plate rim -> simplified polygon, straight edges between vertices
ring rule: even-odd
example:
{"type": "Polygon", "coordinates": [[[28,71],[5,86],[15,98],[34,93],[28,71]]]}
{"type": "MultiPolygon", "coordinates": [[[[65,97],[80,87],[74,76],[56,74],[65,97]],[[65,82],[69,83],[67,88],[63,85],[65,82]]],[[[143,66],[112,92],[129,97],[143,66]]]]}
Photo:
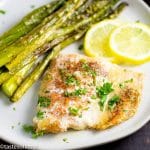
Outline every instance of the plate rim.
{"type": "MultiPolygon", "coordinates": [[[[95,143],[84,146],[80,146],[76,147],[77,146],[72,146],[73,150],[75,147],[76,149],[85,148],[89,148],[102,145],[109,143],[114,142],[118,140],[120,140],[131,135],[139,130],[144,126],[150,121],[150,114],[141,122],[140,122],[139,126],[130,128],[130,130],[128,130],[124,135],[124,132],[121,132],[118,136],[113,139],[111,139],[107,141],[100,143],[95,144],[95,143]]],[[[16,141],[12,139],[7,137],[5,138],[4,136],[0,135],[0,139],[11,144],[22,147],[28,147],[28,146],[33,148],[34,150],[34,148],[39,149],[41,149],[41,147],[39,146],[23,145],[16,141]]],[[[139,4],[141,4],[150,14],[150,8],[146,2],[143,1],[145,0],[137,0],[139,4]]]]}

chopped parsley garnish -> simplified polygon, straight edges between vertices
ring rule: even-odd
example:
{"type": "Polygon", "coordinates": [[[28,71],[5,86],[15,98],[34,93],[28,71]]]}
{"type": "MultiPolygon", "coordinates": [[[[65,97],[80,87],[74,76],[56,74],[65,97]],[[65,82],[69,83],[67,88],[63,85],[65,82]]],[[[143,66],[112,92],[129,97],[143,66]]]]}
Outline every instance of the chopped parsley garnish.
{"type": "Polygon", "coordinates": [[[88,101],[87,100],[88,104],[92,104],[90,103],[92,102],[88,101]]]}
{"type": "Polygon", "coordinates": [[[113,90],[114,92],[113,86],[112,88],[112,83],[107,82],[102,85],[104,86],[97,87],[96,90],[97,95],[100,99],[99,104],[101,110],[103,110],[104,105],[107,99],[108,94],[110,94],[113,90]]]}
{"type": "Polygon", "coordinates": [[[43,97],[39,97],[38,102],[38,103],[40,106],[41,107],[48,107],[50,104],[51,100],[49,98],[43,97]]]}
{"type": "Polygon", "coordinates": [[[140,20],[136,20],[136,23],[140,23],[140,20]]]}
{"type": "Polygon", "coordinates": [[[90,67],[88,63],[84,62],[83,61],[82,67],[87,73],[88,71],[88,74],[92,75],[94,78],[96,75],[96,71],[92,68],[90,67]]]}
{"type": "Polygon", "coordinates": [[[25,125],[27,124],[23,125],[23,128],[26,133],[31,133],[35,132],[35,128],[33,126],[29,125],[25,125]]]}
{"type": "Polygon", "coordinates": [[[97,96],[96,95],[92,95],[91,98],[92,99],[97,99],[97,96]]]}
{"type": "Polygon", "coordinates": [[[114,96],[109,100],[108,104],[108,108],[111,110],[113,110],[117,103],[119,102],[120,98],[120,97],[116,95],[114,96]]]}
{"type": "Polygon", "coordinates": [[[18,125],[21,125],[21,122],[18,122],[18,125]]]}
{"type": "Polygon", "coordinates": [[[123,110],[123,112],[127,113],[129,111],[127,110],[123,110]]]}
{"type": "Polygon", "coordinates": [[[40,132],[36,132],[32,133],[32,138],[36,139],[37,138],[44,135],[44,131],[38,131],[40,132]]]}
{"type": "Polygon", "coordinates": [[[96,88],[97,92],[97,94],[100,98],[105,95],[107,95],[113,91],[115,90],[112,88],[112,83],[107,82],[103,84],[104,85],[96,88]]]}
{"type": "Polygon", "coordinates": [[[120,83],[119,86],[122,90],[124,88],[124,84],[122,83],[120,83]]]}
{"type": "Polygon", "coordinates": [[[6,14],[6,11],[2,10],[0,10],[0,14],[6,14]]]}
{"type": "Polygon", "coordinates": [[[35,9],[35,5],[34,5],[29,6],[33,9],[34,7],[35,9]]]}
{"type": "Polygon", "coordinates": [[[32,138],[36,138],[40,136],[43,136],[44,135],[44,131],[36,132],[36,130],[33,126],[29,125],[23,125],[22,128],[23,126],[23,130],[27,133],[28,133],[32,134],[32,138]]]}
{"type": "Polygon", "coordinates": [[[75,93],[75,96],[85,95],[87,92],[88,91],[84,88],[80,88],[76,90],[75,89],[74,95],[75,93]]]}
{"type": "Polygon", "coordinates": [[[69,107],[68,109],[70,114],[74,116],[80,115],[79,114],[79,109],[75,107],[69,107]]]}
{"type": "Polygon", "coordinates": [[[129,83],[133,82],[133,78],[130,79],[123,82],[128,83],[129,83]]]}
{"type": "Polygon", "coordinates": [[[90,107],[86,107],[82,110],[88,110],[89,108],[90,107]]]}
{"type": "Polygon", "coordinates": [[[121,89],[125,88],[127,83],[132,83],[133,82],[133,78],[130,78],[132,79],[127,80],[122,83],[119,84],[119,86],[121,89]]]}
{"type": "Polygon", "coordinates": [[[16,109],[17,108],[13,107],[13,111],[16,111],[16,109]]]}
{"type": "Polygon", "coordinates": [[[64,94],[64,96],[69,97],[69,96],[73,96],[72,92],[65,91],[64,94]]]}
{"type": "Polygon", "coordinates": [[[67,71],[66,69],[59,69],[59,71],[62,77],[64,77],[67,71]]]}
{"type": "Polygon", "coordinates": [[[100,110],[103,111],[104,105],[107,99],[107,95],[103,95],[100,99],[99,103],[98,103],[100,107],[100,110]]]}
{"type": "Polygon", "coordinates": [[[65,83],[68,85],[79,85],[79,81],[76,79],[74,75],[68,75],[67,77],[66,75],[65,83]]]}
{"type": "Polygon", "coordinates": [[[86,84],[89,86],[93,86],[95,84],[91,83],[86,84]]]}
{"type": "Polygon", "coordinates": [[[78,96],[85,95],[87,92],[88,91],[84,88],[80,88],[78,89],[74,90],[76,91],[71,92],[65,91],[64,94],[66,97],[73,96],[78,96]]]}
{"type": "Polygon", "coordinates": [[[82,118],[82,114],[81,115],[80,113],[79,118],[82,118]]]}
{"type": "Polygon", "coordinates": [[[67,138],[64,138],[63,141],[67,143],[69,143],[67,138]]]}
{"type": "Polygon", "coordinates": [[[79,85],[80,83],[79,82],[73,74],[68,73],[66,69],[61,69],[59,70],[62,78],[63,81],[64,79],[65,84],[68,85],[79,85]]]}
{"type": "Polygon", "coordinates": [[[83,44],[81,44],[78,48],[80,51],[83,50],[83,44]]]}
{"type": "Polygon", "coordinates": [[[44,112],[40,111],[38,111],[36,115],[38,119],[43,119],[44,117],[44,112]]]}
{"type": "Polygon", "coordinates": [[[103,81],[104,84],[106,81],[106,79],[101,80],[103,81]]]}

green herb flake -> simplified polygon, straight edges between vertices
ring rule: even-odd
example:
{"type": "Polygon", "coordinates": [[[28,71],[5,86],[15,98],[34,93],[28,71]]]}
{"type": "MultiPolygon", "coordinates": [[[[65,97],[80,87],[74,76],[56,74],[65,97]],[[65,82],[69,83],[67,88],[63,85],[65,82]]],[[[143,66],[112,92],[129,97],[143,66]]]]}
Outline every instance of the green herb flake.
{"type": "Polygon", "coordinates": [[[112,83],[107,82],[102,85],[104,86],[97,87],[96,90],[97,95],[100,99],[99,104],[101,110],[103,111],[104,105],[107,99],[108,94],[109,94],[115,90],[113,89],[112,85],[113,87],[112,83]]]}
{"type": "Polygon", "coordinates": [[[12,124],[11,129],[14,129],[14,126],[12,124]]]}
{"type": "Polygon", "coordinates": [[[79,85],[79,81],[76,79],[74,75],[69,75],[67,76],[65,81],[66,85],[79,85]]]}
{"type": "Polygon", "coordinates": [[[60,69],[59,71],[61,75],[62,79],[63,81],[64,79],[65,84],[68,85],[79,85],[80,84],[78,80],[77,80],[75,76],[69,73],[68,73],[66,69],[60,69]]]}
{"type": "Polygon", "coordinates": [[[97,99],[97,96],[96,95],[92,95],[91,98],[92,99],[97,99]]]}
{"type": "Polygon", "coordinates": [[[36,132],[32,133],[32,138],[36,139],[37,138],[44,135],[44,131],[39,131],[41,132],[36,132]]]}
{"type": "Polygon", "coordinates": [[[34,9],[35,7],[35,5],[31,5],[30,8],[34,9]]]}
{"type": "Polygon", "coordinates": [[[16,109],[17,108],[13,107],[13,111],[16,111],[16,109]]]}
{"type": "Polygon", "coordinates": [[[66,73],[66,69],[59,69],[59,74],[60,72],[61,76],[64,76],[66,73]]]}
{"type": "Polygon", "coordinates": [[[107,95],[103,95],[100,100],[98,104],[99,104],[101,112],[102,110],[103,112],[104,105],[107,99],[107,95]]]}
{"type": "Polygon", "coordinates": [[[66,97],[72,96],[72,93],[67,91],[65,91],[64,94],[65,98],[66,97]]]}
{"type": "Polygon", "coordinates": [[[85,95],[87,92],[88,91],[84,88],[80,88],[76,90],[75,89],[74,95],[76,96],[85,95]]]}
{"type": "Polygon", "coordinates": [[[26,125],[26,124],[22,126],[23,130],[27,133],[31,133],[35,132],[35,128],[33,126],[29,125],[26,125]]]}
{"type": "Polygon", "coordinates": [[[79,114],[79,109],[75,107],[69,107],[68,109],[70,114],[74,116],[80,115],[79,114]]]}
{"type": "Polygon", "coordinates": [[[40,106],[41,107],[48,107],[50,104],[51,100],[49,98],[43,97],[39,97],[38,102],[38,103],[40,106]]]}
{"type": "Polygon", "coordinates": [[[108,105],[109,109],[112,110],[113,110],[117,103],[119,102],[120,98],[120,97],[116,95],[114,96],[109,100],[108,105]]]}
{"type": "Polygon", "coordinates": [[[86,84],[89,86],[93,86],[95,84],[91,83],[86,84]]]}
{"type": "Polygon", "coordinates": [[[80,59],[81,64],[82,63],[86,63],[87,62],[86,59],[82,59],[84,58],[80,59]]]}
{"type": "Polygon", "coordinates": [[[43,119],[44,117],[44,112],[40,111],[38,111],[36,115],[38,119],[43,119]]]}
{"type": "Polygon", "coordinates": [[[113,91],[114,91],[113,86],[112,88],[112,83],[107,82],[103,84],[104,85],[96,88],[97,94],[100,98],[104,96],[105,95],[107,95],[113,91]]]}
{"type": "Polygon", "coordinates": [[[78,48],[81,52],[82,51],[84,47],[82,43],[78,48]]]}
{"type": "Polygon", "coordinates": [[[123,112],[127,113],[129,111],[127,110],[123,110],[123,112]]]}
{"type": "Polygon", "coordinates": [[[89,110],[89,107],[86,107],[82,110],[89,110]]]}
{"type": "Polygon", "coordinates": [[[127,83],[132,83],[133,82],[133,78],[130,79],[123,82],[127,83]]]}
{"type": "Polygon", "coordinates": [[[26,125],[26,124],[22,126],[23,130],[27,133],[28,133],[32,134],[32,138],[36,138],[40,136],[43,136],[44,135],[44,131],[36,132],[36,130],[33,126],[29,125],[26,125]]]}
{"type": "Polygon", "coordinates": [[[22,125],[21,124],[21,122],[18,122],[18,126],[22,125]]]}
{"type": "Polygon", "coordinates": [[[88,91],[84,88],[81,88],[77,89],[75,91],[71,92],[66,91],[64,92],[64,96],[68,97],[71,96],[78,96],[85,95],[87,92],[88,91]]]}
{"type": "Polygon", "coordinates": [[[0,14],[6,14],[6,11],[2,10],[0,10],[0,14]]]}
{"type": "Polygon", "coordinates": [[[67,143],[69,143],[67,138],[64,138],[63,141],[67,143]]]}
{"type": "Polygon", "coordinates": [[[140,20],[136,20],[136,23],[140,23],[140,20]]]}
{"type": "Polygon", "coordinates": [[[124,87],[125,87],[123,83],[120,83],[119,86],[122,90],[124,87]]]}
{"type": "Polygon", "coordinates": [[[90,67],[88,63],[84,62],[83,61],[82,67],[87,73],[88,71],[88,74],[92,75],[94,78],[96,75],[96,71],[92,68],[90,67]]]}
{"type": "Polygon", "coordinates": [[[61,76],[62,80],[66,81],[65,80],[67,75],[68,76],[71,74],[68,75],[67,69],[63,68],[64,69],[59,69],[59,72],[61,76]]]}
{"type": "Polygon", "coordinates": [[[103,81],[104,84],[106,81],[106,79],[101,80],[103,81]]]}
{"type": "Polygon", "coordinates": [[[131,79],[127,80],[122,83],[119,84],[119,86],[121,89],[125,88],[127,83],[132,83],[134,81],[132,77],[131,79]]]}
{"type": "Polygon", "coordinates": [[[82,118],[82,114],[81,115],[80,113],[79,118],[82,118]]]}

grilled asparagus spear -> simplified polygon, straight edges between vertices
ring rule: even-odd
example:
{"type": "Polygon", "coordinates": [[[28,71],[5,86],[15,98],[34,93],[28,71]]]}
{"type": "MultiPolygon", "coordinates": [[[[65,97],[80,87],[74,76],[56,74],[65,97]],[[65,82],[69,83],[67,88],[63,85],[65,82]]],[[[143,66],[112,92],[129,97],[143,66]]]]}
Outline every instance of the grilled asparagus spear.
{"type": "Polygon", "coordinates": [[[45,43],[45,44],[41,46],[43,47],[38,48],[35,52],[30,55],[23,60],[22,61],[21,63],[18,63],[18,61],[14,61],[17,59],[13,59],[15,60],[11,62],[7,65],[7,68],[9,68],[9,71],[13,73],[25,66],[31,62],[36,60],[43,54],[52,48],[56,45],[58,44],[70,36],[71,35],[65,35],[60,37],[59,37],[55,39],[49,43],[45,43]]]}
{"type": "Polygon", "coordinates": [[[15,74],[9,78],[9,79],[2,84],[2,91],[9,97],[11,97],[17,88],[24,79],[29,72],[32,67],[33,67],[34,63],[33,61],[32,63],[31,63],[27,65],[15,74]]]}
{"type": "MultiPolygon", "coordinates": [[[[33,42],[25,44],[27,45],[23,47],[21,47],[25,50],[19,54],[11,63],[11,66],[22,63],[22,60],[26,59],[29,56],[34,52],[35,48],[40,47],[43,42],[46,43],[53,40],[54,39],[60,36],[63,36],[70,33],[75,31],[82,27],[87,26],[85,25],[90,25],[96,19],[107,14],[108,15],[110,13],[111,7],[115,5],[118,1],[119,0],[112,0],[111,2],[98,12],[94,14],[90,17],[76,23],[71,26],[64,28],[60,28],[58,29],[54,27],[50,27],[50,29],[45,32],[45,30],[42,32],[40,36],[36,36],[36,40],[33,40],[33,42]]],[[[1,54],[0,56],[0,65],[8,60],[8,58],[4,57],[3,56],[1,61],[1,54]]],[[[8,64],[6,66],[9,70],[9,64],[8,64]]],[[[12,51],[9,53],[12,54],[12,51]]],[[[35,35],[37,34],[36,32],[35,35]]],[[[20,45],[19,48],[20,50],[20,45]]],[[[23,46],[22,44],[21,46],[23,46]]],[[[62,18],[61,19],[62,21],[62,18]]],[[[33,35],[32,36],[33,38],[33,35]]]]}
{"type": "Polygon", "coordinates": [[[0,86],[2,84],[12,76],[13,75],[8,72],[4,72],[0,74],[0,86]]]}
{"type": "MultiPolygon", "coordinates": [[[[73,42],[79,39],[83,36],[86,31],[86,28],[85,30],[81,30],[83,31],[81,32],[77,34],[76,34],[70,38],[69,38],[54,48],[53,49],[51,53],[38,65],[35,69],[26,79],[19,87],[11,98],[11,101],[15,102],[19,100],[24,94],[33,84],[36,80],[38,80],[46,68],[51,59],[55,58],[62,49],[73,42]]],[[[120,13],[127,5],[126,3],[121,3],[109,16],[110,18],[114,18],[118,16],[120,13]]]]}
{"type": "Polygon", "coordinates": [[[68,21],[62,26],[64,27],[75,24],[79,21],[81,21],[81,20],[89,17],[100,10],[101,9],[110,3],[110,0],[95,0],[91,1],[87,1],[86,4],[85,4],[81,7],[72,15],[70,19],[66,20],[68,21]]]}
{"type": "Polygon", "coordinates": [[[29,32],[36,26],[43,21],[43,19],[51,14],[61,6],[65,1],[66,0],[56,0],[58,1],[54,1],[48,4],[36,9],[32,12],[26,16],[16,25],[8,31],[1,36],[0,39],[0,50],[4,49],[5,48],[9,45],[15,42],[15,41],[29,32]]]}
{"type": "Polygon", "coordinates": [[[85,31],[81,31],[83,32],[74,35],[61,43],[55,47],[53,49],[51,53],[46,56],[41,63],[39,63],[35,69],[24,81],[19,87],[11,98],[11,101],[15,102],[19,100],[24,94],[33,84],[33,83],[39,79],[43,72],[45,70],[51,59],[55,58],[62,49],[68,45],[69,45],[73,42],[79,39],[84,35],[85,31]]]}
{"type": "MultiPolygon", "coordinates": [[[[63,35],[63,38],[61,37],[57,39],[56,39],[53,41],[52,42],[52,43],[51,43],[47,45],[46,43],[44,47],[43,46],[44,50],[45,50],[49,48],[49,49],[53,46],[55,46],[53,45],[58,43],[58,40],[60,42],[64,39],[65,39],[63,35]],[[55,44],[53,44],[52,44],[53,42],[55,44]],[[46,49],[45,48],[46,46],[46,49]]],[[[4,74],[0,75],[0,80],[1,84],[6,80],[8,79],[9,76],[10,78],[10,74],[8,73],[2,73],[4,74]]],[[[32,59],[28,59],[27,57],[26,62],[23,62],[19,64],[19,67],[24,67],[22,66],[27,64],[25,63],[29,63],[37,58],[37,55],[33,54],[34,58],[32,59]]],[[[15,70],[16,72],[17,68],[15,66],[13,72],[15,70]]],[[[42,50],[38,50],[40,51],[36,51],[37,53],[42,50]]]]}
{"type": "MultiPolygon", "coordinates": [[[[73,15],[72,13],[71,19],[68,19],[63,25],[61,28],[65,26],[65,27],[69,25],[72,25],[80,21],[81,20],[86,18],[95,13],[102,8],[107,5],[108,5],[109,1],[107,0],[98,1],[100,0],[93,0],[95,1],[88,0],[87,2],[80,7],[79,8],[73,15]]],[[[41,48],[46,46],[43,46],[38,49],[34,51],[36,52],[35,53],[31,53],[29,56],[28,51],[26,52],[22,52],[14,59],[9,63],[5,66],[12,72],[14,72],[14,70],[19,69],[30,62],[30,61],[34,60],[36,56],[34,54],[40,50],[41,52],[41,48]]],[[[43,45],[50,45],[47,43],[45,44],[43,45]]],[[[64,35],[61,37],[60,38],[64,37],[64,35]]]]}
{"type": "MultiPolygon", "coordinates": [[[[49,41],[51,41],[55,38],[58,37],[58,33],[57,36],[53,36],[55,35],[56,27],[60,26],[65,22],[67,18],[71,16],[74,12],[79,7],[86,1],[84,0],[68,0],[66,4],[65,2],[66,10],[65,8],[64,12],[68,12],[68,13],[60,18],[59,19],[56,24],[52,27],[50,26],[49,28],[49,23],[41,27],[41,26],[38,27],[27,35],[23,37],[19,40],[17,41],[13,44],[7,47],[7,49],[5,49],[2,51],[0,51],[0,67],[11,61],[13,58],[23,50],[25,53],[25,54],[20,56],[25,56],[26,53],[26,52],[30,52],[31,53],[39,47],[43,45],[45,43],[49,41]]],[[[27,53],[26,57],[28,55],[27,53]]],[[[59,17],[58,15],[57,17],[59,17]]],[[[65,35],[64,33],[63,35],[65,35]]]]}

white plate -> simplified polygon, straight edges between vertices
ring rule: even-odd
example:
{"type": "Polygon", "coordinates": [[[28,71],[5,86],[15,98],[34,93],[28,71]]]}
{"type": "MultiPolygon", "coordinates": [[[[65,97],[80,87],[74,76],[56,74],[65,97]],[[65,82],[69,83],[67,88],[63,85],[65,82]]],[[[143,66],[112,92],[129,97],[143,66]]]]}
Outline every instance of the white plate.
{"type": "MultiPolygon", "coordinates": [[[[137,114],[131,119],[117,126],[107,130],[103,131],[96,132],[90,131],[73,131],[60,134],[53,135],[49,135],[39,138],[35,140],[31,138],[28,134],[24,133],[21,126],[24,124],[32,124],[32,119],[35,114],[35,110],[37,102],[37,94],[39,83],[36,83],[25,95],[22,100],[17,103],[12,104],[1,92],[0,95],[0,138],[5,140],[11,143],[17,144],[25,147],[30,146],[31,148],[34,147],[41,149],[47,149],[45,148],[54,149],[79,148],[88,147],[100,144],[108,143],[108,142],[116,140],[126,136],[136,131],[140,128],[147,122],[150,120],[150,94],[149,90],[150,80],[150,63],[140,66],[132,68],[133,70],[137,70],[141,72],[145,73],[145,84],[144,88],[143,95],[137,114]],[[63,142],[63,138],[67,138],[69,143],[63,142]],[[21,122],[21,125],[17,124],[21,122]],[[12,110],[15,108],[17,110],[12,110]]],[[[0,15],[0,33],[2,33],[6,30],[13,25],[27,13],[31,10],[31,5],[35,5],[37,7],[41,5],[49,2],[51,0],[12,0],[0,0],[0,9],[4,9],[8,12],[4,15],[0,15]]],[[[139,20],[145,23],[150,23],[150,10],[142,1],[138,0],[125,0],[129,3],[129,7],[126,9],[124,11],[120,17],[120,19],[125,20],[129,20],[134,21],[139,20]]],[[[78,49],[78,44],[73,44],[67,48],[63,51],[67,53],[71,50],[77,53],[78,49]]]]}

